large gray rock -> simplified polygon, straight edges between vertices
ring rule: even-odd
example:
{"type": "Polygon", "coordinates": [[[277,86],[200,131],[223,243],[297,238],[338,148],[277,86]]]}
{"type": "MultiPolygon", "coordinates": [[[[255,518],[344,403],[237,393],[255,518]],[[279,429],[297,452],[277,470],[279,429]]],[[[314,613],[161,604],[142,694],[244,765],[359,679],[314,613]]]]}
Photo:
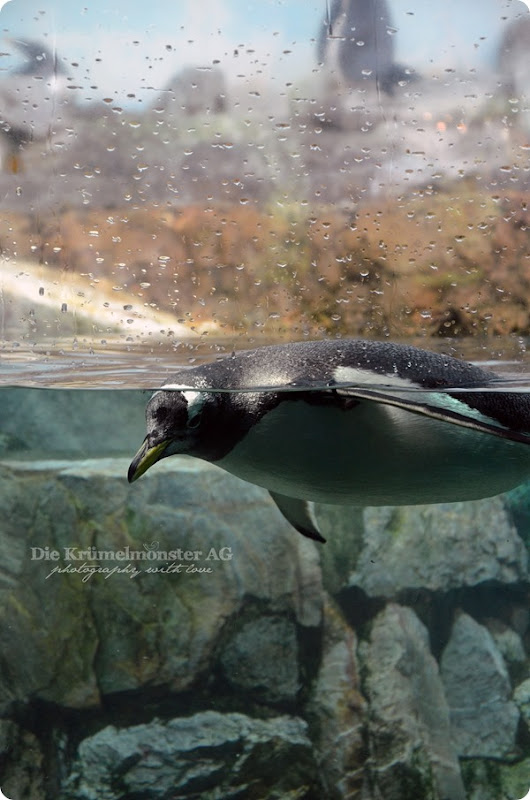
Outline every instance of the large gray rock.
{"type": "MultiPolygon", "coordinates": [[[[418,506],[366,508],[363,512],[363,524],[361,528],[357,509],[340,508],[336,511],[320,510],[325,525],[326,514],[333,514],[334,527],[329,536],[329,550],[339,547],[342,576],[349,571],[348,584],[362,588],[371,597],[395,598],[403,590],[424,588],[433,591],[443,591],[462,586],[474,586],[486,581],[509,583],[526,580],[528,575],[528,554],[501,499],[497,497],[474,502],[418,506]]],[[[328,575],[336,588],[337,578],[327,567],[324,573],[328,583],[328,575]]],[[[332,556],[326,554],[328,562],[332,556]]]]}
{"type": "Polygon", "coordinates": [[[522,638],[516,631],[502,621],[495,618],[488,618],[483,621],[492,637],[501,655],[508,666],[515,666],[524,664],[527,658],[522,638]]]}
{"type": "Polygon", "coordinates": [[[322,588],[315,547],[291,529],[262,491],[202,462],[177,457],[160,464],[138,483],[130,487],[126,480],[128,461],[117,459],[71,462],[21,462],[3,467],[0,482],[1,544],[6,556],[0,571],[0,646],[4,659],[0,689],[0,704],[5,708],[11,701],[38,698],[77,708],[97,706],[100,696],[150,686],[164,686],[170,691],[181,691],[207,677],[221,643],[244,611],[249,623],[225,654],[227,668],[236,654],[254,647],[265,619],[273,620],[274,637],[261,640],[259,654],[265,664],[274,661],[283,647],[282,682],[273,687],[272,674],[259,673],[255,656],[247,662],[246,687],[265,681],[269,698],[294,698],[299,680],[298,651],[295,642],[297,629],[315,629],[321,622],[322,588]],[[92,560],[91,546],[104,553],[103,560],[92,560]],[[117,560],[114,554],[135,553],[131,559],[117,560]],[[58,560],[45,557],[57,550],[58,560]]]}
{"type": "Polygon", "coordinates": [[[76,761],[61,798],[65,800],[120,800],[124,797],[140,797],[144,800],[169,800],[186,797],[213,800],[259,797],[263,800],[293,797],[315,798],[322,797],[305,721],[285,716],[262,720],[235,713],[228,714],[206,711],[187,718],[180,718],[119,729],[109,726],[81,743],[76,761]]]}
{"type": "Polygon", "coordinates": [[[221,662],[225,676],[236,691],[246,691],[251,690],[253,698],[275,703],[295,700],[300,684],[297,633],[295,624],[284,617],[274,616],[265,616],[247,621],[229,641],[221,655],[221,662]]]}
{"type": "Polygon", "coordinates": [[[357,654],[357,635],[347,624],[337,608],[328,600],[324,607],[322,658],[316,682],[308,706],[309,717],[314,722],[316,751],[326,790],[326,797],[330,800],[342,800],[365,797],[362,793],[366,788],[366,748],[365,737],[368,713],[366,701],[361,692],[360,670],[357,654]]]}
{"type": "Polygon", "coordinates": [[[450,712],[452,738],[459,756],[493,758],[512,758],[516,755],[515,741],[520,712],[511,698],[511,687],[506,665],[490,632],[467,614],[461,612],[455,620],[449,641],[442,654],[440,670],[450,712]]]}
{"type": "Polygon", "coordinates": [[[390,603],[374,620],[369,643],[361,649],[363,667],[366,673],[365,686],[370,707],[369,736],[371,755],[369,769],[377,790],[374,795],[390,800],[410,800],[416,798],[466,800],[458,762],[453,744],[448,709],[437,664],[430,652],[427,631],[411,609],[390,603]]]}

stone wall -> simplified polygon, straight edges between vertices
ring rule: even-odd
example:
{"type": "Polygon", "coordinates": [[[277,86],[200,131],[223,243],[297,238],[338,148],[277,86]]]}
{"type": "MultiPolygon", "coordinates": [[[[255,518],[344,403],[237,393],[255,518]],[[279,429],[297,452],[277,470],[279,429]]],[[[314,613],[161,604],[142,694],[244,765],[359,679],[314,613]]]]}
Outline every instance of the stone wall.
{"type": "Polygon", "coordinates": [[[139,798],[356,798],[360,800],[518,800],[530,787],[528,584],[524,492],[475,503],[393,509],[318,509],[329,543],[320,547],[296,534],[279,514],[265,492],[198,461],[176,457],[163,462],[132,487],[126,483],[127,460],[2,461],[0,479],[1,601],[0,608],[0,786],[9,798],[73,800],[139,798]],[[95,559],[91,548],[115,556],[95,559]]]}

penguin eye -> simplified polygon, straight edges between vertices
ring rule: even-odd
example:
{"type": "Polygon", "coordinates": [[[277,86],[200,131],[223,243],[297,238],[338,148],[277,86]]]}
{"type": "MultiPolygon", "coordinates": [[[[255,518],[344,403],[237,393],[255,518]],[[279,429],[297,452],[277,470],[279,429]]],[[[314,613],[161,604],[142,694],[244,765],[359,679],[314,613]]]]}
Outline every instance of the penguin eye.
{"type": "Polygon", "coordinates": [[[197,428],[200,424],[201,420],[201,415],[200,413],[196,413],[189,419],[188,420],[187,427],[193,429],[197,428]]]}

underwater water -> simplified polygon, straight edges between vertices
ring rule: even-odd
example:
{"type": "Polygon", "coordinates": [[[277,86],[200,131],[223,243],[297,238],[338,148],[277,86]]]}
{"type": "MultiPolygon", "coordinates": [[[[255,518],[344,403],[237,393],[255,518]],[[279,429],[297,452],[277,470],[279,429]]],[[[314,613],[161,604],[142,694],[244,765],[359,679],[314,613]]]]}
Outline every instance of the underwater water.
{"type": "MultiPolygon", "coordinates": [[[[266,491],[196,459],[178,455],[164,460],[131,486],[127,482],[127,468],[145,433],[145,406],[150,395],[175,369],[231,353],[221,342],[185,352],[80,354],[58,350],[32,360],[10,354],[0,362],[0,511],[0,614],[1,788],[9,798],[284,798],[446,798],[450,800],[519,800],[530,790],[530,648],[528,557],[530,542],[530,482],[497,497],[467,502],[373,507],[317,506],[316,513],[327,542],[322,545],[301,537],[279,513],[266,491]]],[[[468,389],[530,391],[525,357],[507,357],[485,363],[501,376],[498,385],[468,389]]],[[[485,365],[484,353],[476,351],[465,356],[485,365]]]]}

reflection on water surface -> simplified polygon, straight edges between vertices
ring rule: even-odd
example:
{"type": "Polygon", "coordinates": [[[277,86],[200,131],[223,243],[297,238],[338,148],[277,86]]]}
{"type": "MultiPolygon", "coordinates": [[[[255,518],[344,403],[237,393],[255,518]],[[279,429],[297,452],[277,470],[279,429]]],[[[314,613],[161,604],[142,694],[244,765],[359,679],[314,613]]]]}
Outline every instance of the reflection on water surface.
{"type": "MultiPolygon", "coordinates": [[[[155,340],[152,344],[131,346],[111,341],[97,348],[86,342],[72,344],[72,340],[56,341],[47,349],[29,347],[5,342],[0,351],[0,386],[22,386],[38,388],[93,389],[158,389],[175,371],[185,367],[192,367],[231,355],[231,353],[272,344],[283,344],[288,340],[245,336],[236,338],[204,336],[177,341],[155,340]]],[[[404,343],[472,362],[499,375],[501,382],[484,388],[488,391],[504,390],[527,391],[530,387],[530,356],[527,352],[526,339],[500,338],[493,340],[462,339],[458,340],[416,339],[404,340],[404,343]]],[[[475,385],[471,390],[484,390],[475,385]]]]}

